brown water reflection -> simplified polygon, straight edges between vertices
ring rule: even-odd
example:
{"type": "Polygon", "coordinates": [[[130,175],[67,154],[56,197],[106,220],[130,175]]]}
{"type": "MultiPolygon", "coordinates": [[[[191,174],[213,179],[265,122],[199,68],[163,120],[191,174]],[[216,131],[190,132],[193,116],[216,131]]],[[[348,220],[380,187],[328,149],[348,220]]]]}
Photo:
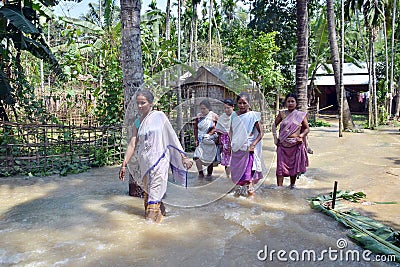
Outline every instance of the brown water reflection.
{"type": "MultiPolygon", "coordinates": [[[[313,250],[319,253],[325,249],[337,249],[337,241],[342,238],[349,242],[345,250],[357,250],[361,256],[362,250],[347,237],[348,230],[332,219],[309,208],[306,198],[330,191],[335,180],[339,180],[339,188],[346,189],[363,190],[371,201],[400,201],[397,191],[400,184],[400,136],[390,129],[380,133],[368,131],[362,134],[346,133],[344,138],[338,139],[335,128],[318,128],[311,131],[310,142],[315,153],[310,156],[310,167],[305,177],[298,180],[298,188],[292,191],[286,188],[276,189],[273,167],[253,199],[235,198],[231,193],[216,201],[211,201],[230,185],[230,181],[222,177],[222,168],[217,169],[214,187],[204,187],[192,176],[190,192],[182,193],[181,189],[170,186],[166,200],[175,205],[167,205],[168,215],[161,226],[143,221],[143,200],[127,196],[127,184],[119,182],[117,178],[118,167],[99,168],[79,175],[42,177],[16,177],[0,179],[0,266],[267,266],[387,266],[365,261],[332,261],[326,256],[323,261],[278,262],[277,258],[260,261],[256,254],[267,246],[269,251],[274,250],[298,251],[313,250]],[[188,203],[193,203],[193,199],[202,204],[191,208],[178,207],[188,203]]],[[[398,229],[400,218],[399,205],[359,206],[361,211],[398,229]]],[[[274,159],[273,149],[265,149],[266,166],[274,159]]],[[[264,147],[272,148],[272,140],[266,135],[264,147]]]]}

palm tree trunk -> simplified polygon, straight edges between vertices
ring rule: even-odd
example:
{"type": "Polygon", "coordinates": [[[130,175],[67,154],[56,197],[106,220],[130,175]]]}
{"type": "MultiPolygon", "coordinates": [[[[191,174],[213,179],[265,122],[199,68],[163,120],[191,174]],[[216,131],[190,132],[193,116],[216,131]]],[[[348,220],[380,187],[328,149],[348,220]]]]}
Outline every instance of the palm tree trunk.
{"type": "Polygon", "coordinates": [[[374,126],[377,127],[378,125],[378,118],[377,93],[377,84],[376,80],[377,80],[376,74],[375,57],[374,44],[374,40],[371,45],[372,49],[371,55],[372,59],[371,64],[372,68],[373,86],[373,100],[374,108],[373,106],[374,114],[374,126]]]}
{"type": "Polygon", "coordinates": [[[124,108],[127,109],[129,103],[136,92],[138,90],[143,87],[143,74],[142,55],[140,33],[140,20],[141,0],[122,0],[121,3],[122,38],[121,43],[121,59],[123,76],[124,98],[124,108]]]}
{"type": "Polygon", "coordinates": [[[177,32],[177,40],[178,44],[177,53],[177,59],[179,63],[181,59],[180,57],[181,53],[181,0],[178,0],[178,13],[177,32]]]}
{"type": "Polygon", "coordinates": [[[344,22],[345,24],[344,15],[344,0],[341,0],[341,24],[340,22],[341,28],[341,41],[340,62],[340,101],[339,108],[340,106],[339,119],[339,135],[341,138],[343,134],[342,131],[344,129],[343,124],[343,103],[345,95],[344,83],[343,79],[344,79],[343,71],[344,72],[344,43],[344,22]]]}
{"type": "MultiPolygon", "coordinates": [[[[372,67],[373,69],[372,60],[372,42],[370,39],[369,49],[369,67],[370,65],[369,72],[369,90],[368,109],[368,124],[369,128],[373,126],[374,124],[373,117],[374,119],[373,112],[373,78],[372,71],[373,73],[372,67]]],[[[369,37],[370,38],[371,40],[371,37],[369,37]]]]}
{"type": "MultiPolygon", "coordinates": [[[[386,109],[390,117],[389,102],[389,87],[388,89],[389,83],[389,63],[388,48],[387,29],[386,20],[383,20],[383,33],[384,37],[385,53],[385,87],[384,91],[385,95],[386,109]]],[[[384,4],[383,7],[383,14],[385,14],[384,4]]],[[[386,118],[387,121],[390,118],[386,118]]]]}
{"type": "MultiPolygon", "coordinates": [[[[179,138],[182,145],[185,150],[183,124],[182,107],[181,102],[182,104],[182,97],[181,99],[182,94],[180,80],[181,75],[182,75],[180,66],[178,66],[178,78],[177,99],[177,125],[179,132],[179,138]]],[[[178,52],[178,62],[180,62],[181,58],[180,52],[181,46],[181,37],[180,39],[181,33],[181,0],[178,0],[178,52]]]]}
{"type": "MultiPolygon", "coordinates": [[[[394,91],[394,56],[395,52],[394,43],[395,39],[396,19],[395,21],[396,15],[396,9],[397,1],[393,0],[392,23],[392,28],[391,47],[391,67],[390,80],[390,84],[389,88],[390,88],[389,110],[389,114],[392,114],[392,106],[394,91]]],[[[393,115],[398,116],[399,114],[400,106],[398,102],[397,100],[397,102],[396,113],[393,115]]]]}
{"type": "MultiPolygon", "coordinates": [[[[194,51],[193,60],[195,69],[197,69],[197,64],[198,58],[197,60],[198,50],[198,23],[197,14],[196,17],[194,28],[194,51]]],[[[197,13],[197,7],[196,9],[196,15],[197,13]]]]}
{"type": "MultiPolygon", "coordinates": [[[[337,100],[340,106],[340,96],[341,98],[340,89],[340,70],[339,53],[336,35],[335,21],[334,6],[333,0],[327,0],[327,12],[328,28],[331,59],[334,72],[334,77],[336,86],[337,100]]],[[[349,106],[346,98],[343,98],[343,129],[354,129],[354,124],[352,120],[349,106]]]]}
{"type": "MultiPolygon", "coordinates": [[[[190,31],[190,35],[189,40],[190,38],[189,53],[189,65],[193,64],[192,63],[193,54],[194,46],[194,14],[194,8],[192,5],[192,17],[190,31]]],[[[192,4],[193,6],[193,2],[192,0],[192,4]]]]}
{"type": "Polygon", "coordinates": [[[298,108],[303,111],[307,111],[307,89],[308,67],[308,17],[307,0],[299,0],[296,2],[297,22],[297,44],[296,67],[296,90],[298,97],[298,108]]]}
{"type": "Polygon", "coordinates": [[[170,40],[170,28],[171,30],[170,22],[170,17],[171,11],[170,0],[167,0],[166,9],[166,21],[165,19],[166,23],[166,40],[170,40]]]}
{"type": "MultiPolygon", "coordinates": [[[[130,108],[134,102],[133,98],[136,92],[143,87],[143,74],[142,55],[140,33],[140,20],[141,0],[120,0],[121,10],[122,35],[121,44],[121,60],[123,77],[124,97],[125,124],[131,127],[137,114],[131,114],[137,112],[130,108]]],[[[133,177],[140,175],[138,171],[134,173],[130,172],[129,185],[129,194],[134,196],[135,184],[133,177]]],[[[131,137],[132,133],[128,130],[128,141],[131,137]]]]}
{"type": "Polygon", "coordinates": [[[212,18],[213,6],[212,4],[213,0],[210,0],[209,3],[210,4],[209,9],[209,63],[211,63],[212,59],[212,18]]]}

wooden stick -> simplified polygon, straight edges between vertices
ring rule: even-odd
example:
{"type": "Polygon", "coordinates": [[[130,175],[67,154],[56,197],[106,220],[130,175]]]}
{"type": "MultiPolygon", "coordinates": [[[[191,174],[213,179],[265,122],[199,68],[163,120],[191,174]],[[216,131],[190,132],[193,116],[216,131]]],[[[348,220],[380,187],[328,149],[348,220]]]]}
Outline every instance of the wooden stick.
{"type": "Polygon", "coordinates": [[[332,209],[336,208],[335,207],[336,196],[337,190],[337,186],[338,182],[336,180],[334,183],[334,187],[332,199],[332,209]]]}

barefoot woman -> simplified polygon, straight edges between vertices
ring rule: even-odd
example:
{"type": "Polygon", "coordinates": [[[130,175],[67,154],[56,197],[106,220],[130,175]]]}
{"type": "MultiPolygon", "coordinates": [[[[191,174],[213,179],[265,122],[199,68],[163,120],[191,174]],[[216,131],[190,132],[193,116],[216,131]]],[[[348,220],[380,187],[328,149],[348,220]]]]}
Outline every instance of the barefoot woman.
{"type": "Polygon", "coordinates": [[[290,188],[294,188],[297,176],[298,175],[305,172],[308,165],[308,161],[307,150],[305,144],[305,138],[309,131],[309,127],[306,112],[303,112],[296,109],[297,105],[297,96],[292,93],[285,96],[285,104],[288,110],[280,111],[276,118],[272,128],[274,138],[274,142],[277,147],[277,170],[276,168],[277,185],[282,187],[283,183],[284,177],[290,176],[290,188]],[[277,139],[276,128],[280,124],[279,137],[277,139]]]}
{"type": "Polygon", "coordinates": [[[177,174],[184,180],[185,169],[189,169],[193,163],[186,155],[179,141],[175,132],[167,118],[163,112],[153,110],[153,102],[154,96],[150,91],[142,90],[136,94],[136,101],[140,117],[135,121],[133,129],[133,135],[128,145],[119,175],[120,180],[124,180],[126,167],[135,152],[139,155],[139,165],[141,176],[139,182],[144,185],[145,197],[144,205],[145,209],[146,219],[159,223],[162,221],[164,215],[162,201],[167,188],[169,167],[172,167],[174,177],[178,178],[177,174]]]}
{"type": "Polygon", "coordinates": [[[231,134],[231,147],[232,151],[231,162],[231,175],[232,181],[236,184],[235,195],[241,195],[246,196],[254,194],[254,186],[262,177],[262,139],[263,133],[261,125],[261,112],[250,111],[250,96],[246,93],[240,93],[237,98],[237,104],[238,110],[232,114],[230,136],[231,134]]]}

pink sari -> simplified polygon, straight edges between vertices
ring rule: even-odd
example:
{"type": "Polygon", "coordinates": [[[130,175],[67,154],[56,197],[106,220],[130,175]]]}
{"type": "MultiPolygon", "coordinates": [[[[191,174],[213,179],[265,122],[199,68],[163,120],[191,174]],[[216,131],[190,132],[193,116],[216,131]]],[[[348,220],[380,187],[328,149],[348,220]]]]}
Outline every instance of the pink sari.
{"type": "Polygon", "coordinates": [[[283,119],[280,126],[279,135],[279,141],[277,149],[277,163],[276,176],[296,176],[297,174],[306,172],[306,168],[308,165],[308,157],[306,147],[304,142],[298,143],[296,138],[289,137],[301,128],[302,123],[307,113],[298,110],[294,110],[287,116],[283,119]]]}

